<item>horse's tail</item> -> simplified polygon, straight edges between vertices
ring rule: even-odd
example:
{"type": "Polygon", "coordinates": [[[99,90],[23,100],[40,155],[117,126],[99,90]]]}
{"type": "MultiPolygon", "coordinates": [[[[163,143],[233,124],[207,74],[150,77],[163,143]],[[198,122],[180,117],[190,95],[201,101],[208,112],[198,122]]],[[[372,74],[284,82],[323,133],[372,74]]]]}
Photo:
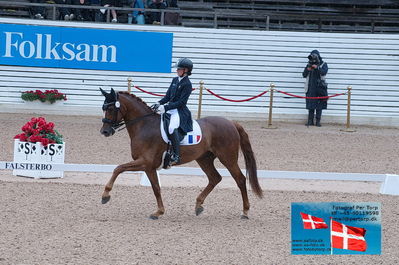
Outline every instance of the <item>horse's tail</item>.
{"type": "Polygon", "coordinates": [[[262,189],[259,184],[257,174],[257,167],[255,158],[249,139],[248,135],[244,129],[240,124],[236,123],[234,123],[239,133],[240,137],[240,146],[243,153],[246,167],[247,176],[249,176],[249,181],[252,189],[255,194],[261,198],[263,197],[263,193],[262,189]]]}

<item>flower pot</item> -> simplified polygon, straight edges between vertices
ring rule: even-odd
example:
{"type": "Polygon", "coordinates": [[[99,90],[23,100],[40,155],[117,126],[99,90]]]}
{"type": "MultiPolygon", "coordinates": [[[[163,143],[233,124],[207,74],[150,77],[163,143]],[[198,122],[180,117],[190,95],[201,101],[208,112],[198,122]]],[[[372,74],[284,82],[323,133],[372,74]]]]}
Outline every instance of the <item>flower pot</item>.
{"type": "Polygon", "coordinates": [[[54,109],[62,105],[63,105],[63,101],[58,100],[51,104],[50,102],[46,101],[47,102],[42,102],[38,100],[33,100],[35,101],[24,101],[24,103],[28,108],[37,109],[54,109]]]}
{"type": "MultiPolygon", "coordinates": [[[[14,162],[19,163],[31,163],[54,164],[63,164],[65,157],[65,143],[61,144],[49,144],[45,147],[40,143],[21,142],[20,140],[16,139],[14,142],[14,162]]],[[[63,172],[61,171],[30,170],[19,170],[13,170],[13,175],[18,176],[22,176],[36,178],[63,178],[63,172]]]]}

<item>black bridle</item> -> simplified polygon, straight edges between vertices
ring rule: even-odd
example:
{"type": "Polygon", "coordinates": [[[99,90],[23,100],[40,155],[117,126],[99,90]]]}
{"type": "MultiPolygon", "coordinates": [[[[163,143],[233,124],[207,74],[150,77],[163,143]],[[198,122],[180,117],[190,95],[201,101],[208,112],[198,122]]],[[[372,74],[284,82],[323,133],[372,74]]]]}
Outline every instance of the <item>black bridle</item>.
{"type": "Polygon", "coordinates": [[[102,107],[103,111],[107,111],[107,110],[110,106],[114,106],[114,110],[112,116],[112,120],[105,118],[101,119],[103,123],[110,124],[113,131],[113,134],[118,128],[119,130],[117,131],[120,131],[126,128],[127,126],[137,122],[145,118],[154,114],[156,113],[154,112],[150,113],[136,118],[125,122],[126,121],[120,120],[122,121],[117,121],[117,117],[119,112],[120,112],[120,103],[117,96],[116,100],[112,102],[106,103],[104,103],[102,107]],[[126,126],[122,128],[119,128],[123,126],[126,126]]]}

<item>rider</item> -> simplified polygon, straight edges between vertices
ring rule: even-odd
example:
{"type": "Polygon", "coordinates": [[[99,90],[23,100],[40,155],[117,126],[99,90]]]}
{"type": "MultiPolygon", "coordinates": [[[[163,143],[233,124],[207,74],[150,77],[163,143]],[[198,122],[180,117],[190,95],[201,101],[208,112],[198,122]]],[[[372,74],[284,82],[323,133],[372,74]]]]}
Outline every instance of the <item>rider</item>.
{"type": "Polygon", "coordinates": [[[168,131],[168,137],[172,144],[173,151],[171,157],[170,166],[174,165],[180,162],[180,149],[179,128],[181,133],[185,134],[193,130],[191,113],[187,106],[187,102],[192,90],[192,85],[189,79],[193,68],[193,64],[191,60],[187,58],[181,58],[176,64],[177,77],[174,77],[169,88],[164,98],[161,99],[158,103],[151,106],[155,111],[162,113],[169,113],[171,116],[168,131]]]}

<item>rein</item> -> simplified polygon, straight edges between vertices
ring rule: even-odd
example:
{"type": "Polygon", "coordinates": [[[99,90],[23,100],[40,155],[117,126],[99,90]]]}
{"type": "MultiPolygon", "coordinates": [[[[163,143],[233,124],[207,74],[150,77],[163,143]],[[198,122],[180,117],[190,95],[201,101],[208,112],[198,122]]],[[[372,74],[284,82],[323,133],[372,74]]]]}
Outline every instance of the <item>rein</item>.
{"type": "Polygon", "coordinates": [[[103,106],[103,110],[105,110],[109,107],[107,106],[114,105],[115,107],[115,109],[113,114],[113,118],[112,120],[105,118],[102,119],[102,122],[105,123],[111,124],[111,127],[114,131],[118,129],[119,128],[121,129],[117,130],[120,131],[124,129],[129,125],[133,124],[141,120],[154,114],[156,113],[154,112],[152,112],[147,114],[128,121],[122,121],[118,122],[116,121],[118,112],[120,112],[120,103],[117,99],[116,101],[104,104],[103,106]],[[122,126],[126,126],[122,128],[120,128],[122,126]]]}
{"type": "Polygon", "coordinates": [[[107,123],[111,124],[111,127],[115,130],[122,131],[120,130],[126,129],[126,127],[139,121],[156,113],[154,112],[136,118],[132,120],[130,120],[126,122],[123,121],[119,122],[118,123],[108,119],[104,118],[102,120],[103,123],[107,123]],[[120,128],[122,126],[126,126],[122,128],[120,128]],[[118,129],[119,127],[120,129],[118,129]]]}

